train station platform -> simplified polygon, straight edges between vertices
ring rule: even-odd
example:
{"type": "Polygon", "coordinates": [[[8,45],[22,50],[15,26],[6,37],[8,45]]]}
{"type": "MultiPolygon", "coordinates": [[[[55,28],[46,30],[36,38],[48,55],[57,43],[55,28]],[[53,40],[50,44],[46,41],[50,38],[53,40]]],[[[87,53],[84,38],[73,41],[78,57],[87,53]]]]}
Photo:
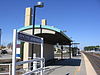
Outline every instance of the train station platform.
{"type": "Polygon", "coordinates": [[[67,58],[67,57],[61,60],[58,60],[53,64],[49,66],[47,66],[47,71],[46,69],[45,75],[97,75],[91,64],[85,55],[86,54],[80,53],[82,54],[76,57],[74,57],[71,59],[67,58]]]}
{"type": "Polygon", "coordinates": [[[84,59],[86,72],[86,75],[97,75],[96,71],[95,70],[89,60],[83,52],[82,55],[84,59]]]}

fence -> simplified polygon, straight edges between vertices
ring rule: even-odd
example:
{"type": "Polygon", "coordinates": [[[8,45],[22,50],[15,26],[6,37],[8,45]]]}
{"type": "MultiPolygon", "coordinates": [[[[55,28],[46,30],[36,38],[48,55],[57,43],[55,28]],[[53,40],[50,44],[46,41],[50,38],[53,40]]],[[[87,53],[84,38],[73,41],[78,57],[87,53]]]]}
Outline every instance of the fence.
{"type": "Polygon", "coordinates": [[[0,75],[11,75],[11,64],[0,64],[0,75]]]}

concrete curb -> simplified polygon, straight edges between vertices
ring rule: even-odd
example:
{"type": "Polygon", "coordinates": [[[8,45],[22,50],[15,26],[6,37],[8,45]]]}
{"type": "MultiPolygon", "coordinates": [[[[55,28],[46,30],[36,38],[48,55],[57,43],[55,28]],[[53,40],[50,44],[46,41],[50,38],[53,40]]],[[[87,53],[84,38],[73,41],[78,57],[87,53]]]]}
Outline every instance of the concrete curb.
{"type": "Polygon", "coordinates": [[[97,74],[92,66],[92,65],[84,53],[82,53],[82,54],[84,58],[86,70],[87,75],[97,75],[97,74]]]}

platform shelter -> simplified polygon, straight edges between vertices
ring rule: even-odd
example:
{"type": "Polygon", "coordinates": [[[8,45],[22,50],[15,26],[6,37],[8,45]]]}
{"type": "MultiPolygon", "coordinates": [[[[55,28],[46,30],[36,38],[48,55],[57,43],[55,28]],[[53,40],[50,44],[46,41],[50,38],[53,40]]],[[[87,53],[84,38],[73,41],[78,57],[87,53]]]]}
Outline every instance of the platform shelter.
{"type": "MultiPolygon", "coordinates": [[[[59,44],[60,45],[69,45],[69,47],[71,47],[71,43],[72,41],[66,34],[65,35],[63,31],[55,27],[48,25],[47,24],[47,20],[43,19],[41,24],[39,25],[35,25],[34,33],[36,37],[37,36],[42,37],[44,41],[44,57],[46,61],[54,59],[54,44],[55,46],[58,42],[59,44]]],[[[32,13],[32,8],[26,8],[25,21],[25,26],[17,30],[20,32],[23,32],[29,34],[33,35],[32,34],[32,27],[33,29],[31,22],[32,18],[31,20],[32,16],[31,17],[32,13]]],[[[26,41],[23,46],[24,46],[23,51],[23,60],[29,60],[29,57],[33,56],[31,55],[32,49],[31,50],[32,46],[31,48],[32,45],[30,43],[26,43],[26,41]]],[[[40,55],[40,46],[38,45],[34,45],[34,53],[36,53],[36,56],[39,57],[40,55]]]]}

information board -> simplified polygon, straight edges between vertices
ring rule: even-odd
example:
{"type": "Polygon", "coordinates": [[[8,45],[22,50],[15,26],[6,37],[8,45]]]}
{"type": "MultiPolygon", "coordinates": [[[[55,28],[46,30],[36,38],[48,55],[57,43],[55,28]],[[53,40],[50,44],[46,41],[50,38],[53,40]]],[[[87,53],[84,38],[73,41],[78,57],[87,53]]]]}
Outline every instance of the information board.
{"type": "Polygon", "coordinates": [[[22,32],[18,32],[18,40],[20,40],[24,42],[35,43],[42,43],[41,38],[36,36],[27,34],[22,32]]]}

